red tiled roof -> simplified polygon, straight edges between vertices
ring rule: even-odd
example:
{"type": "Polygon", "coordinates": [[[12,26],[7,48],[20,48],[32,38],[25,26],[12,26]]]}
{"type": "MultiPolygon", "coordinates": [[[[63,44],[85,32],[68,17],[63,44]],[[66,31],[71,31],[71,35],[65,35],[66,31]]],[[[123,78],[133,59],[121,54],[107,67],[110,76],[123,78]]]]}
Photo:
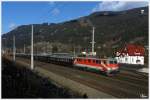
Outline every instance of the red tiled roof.
{"type": "Polygon", "coordinates": [[[122,49],[118,51],[120,54],[121,55],[128,54],[130,56],[144,56],[145,50],[143,46],[136,45],[130,44],[127,45],[122,49]]]}

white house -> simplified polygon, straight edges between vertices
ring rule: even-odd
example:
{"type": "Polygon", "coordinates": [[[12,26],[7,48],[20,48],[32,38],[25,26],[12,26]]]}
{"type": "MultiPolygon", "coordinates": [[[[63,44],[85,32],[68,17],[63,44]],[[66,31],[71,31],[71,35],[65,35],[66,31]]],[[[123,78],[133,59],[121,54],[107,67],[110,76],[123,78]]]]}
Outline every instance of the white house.
{"type": "Polygon", "coordinates": [[[122,49],[116,52],[116,58],[119,64],[120,63],[127,64],[144,65],[144,55],[145,51],[144,47],[136,45],[130,44],[127,45],[122,49]]]}

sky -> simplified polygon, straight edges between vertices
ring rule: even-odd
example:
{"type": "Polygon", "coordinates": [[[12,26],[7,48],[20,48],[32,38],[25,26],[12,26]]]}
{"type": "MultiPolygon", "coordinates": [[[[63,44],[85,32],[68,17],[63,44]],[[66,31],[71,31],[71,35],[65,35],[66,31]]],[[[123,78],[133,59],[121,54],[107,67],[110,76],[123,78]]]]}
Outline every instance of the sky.
{"type": "Polygon", "coordinates": [[[44,22],[53,23],[58,23],[71,20],[71,19],[75,19],[84,16],[86,16],[94,12],[99,11],[118,11],[130,9],[139,7],[143,7],[148,6],[148,2],[128,2],[122,1],[124,2],[118,1],[111,1],[89,2],[47,2],[24,2],[9,2],[4,1],[6,2],[2,2],[2,34],[6,33],[20,25],[37,24],[46,23],[44,22]]]}

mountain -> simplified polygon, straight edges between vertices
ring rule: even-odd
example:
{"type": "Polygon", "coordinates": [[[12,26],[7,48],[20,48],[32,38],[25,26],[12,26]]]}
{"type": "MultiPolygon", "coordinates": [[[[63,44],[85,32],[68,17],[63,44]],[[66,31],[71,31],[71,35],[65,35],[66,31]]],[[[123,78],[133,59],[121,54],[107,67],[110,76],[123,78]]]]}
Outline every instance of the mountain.
{"type": "MultiPolygon", "coordinates": [[[[38,50],[35,52],[42,52],[45,50],[52,51],[54,47],[59,52],[71,52],[75,48],[76,51],[82,50],[85,48],[91,49],[91,44],[92,28],[94,25],[95,29],[95,49],[99,55],[105,55],[109,56],[113,55],[116,50],[124,45],[128,43],[138,44],[143,46],[148,45],[148,7],[143,7],[141,8],[137,8],[124,11],[120,11],[116,12],[110,11],[96,12],[84,17],[60,23],[57,24],[53,23],[34,24],[34,46],[35,50],[38,50]],[[145,10],[143,14],[141,14],[141,10],[145,10]]],[[[2,38],[6,38],[5,43],[6,46],[10,48],[12,47],[12,38],[14,34],[16,37],[16,47],[18,48],[18,52],[23,50],[24,44],[28,47],[26,51],[30,51],[29,46],[30,48],[31,32],[31,25],[22,25],[7,33],[2,35],[2,38]]],[[[3,42],[4,44],[4,39],[3,42]]]]}

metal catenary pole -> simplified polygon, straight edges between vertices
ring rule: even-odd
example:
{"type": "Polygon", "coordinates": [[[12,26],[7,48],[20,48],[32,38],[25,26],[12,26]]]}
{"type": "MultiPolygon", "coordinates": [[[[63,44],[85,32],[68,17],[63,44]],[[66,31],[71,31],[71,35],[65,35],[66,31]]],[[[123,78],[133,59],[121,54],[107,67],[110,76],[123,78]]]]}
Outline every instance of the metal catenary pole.
{"type": "Polygon", "coordinates": [[[92,54],[94,54],[94,43],[95,45],[94,37],[95,27],[93,27],[92,38],[92,43],[91,41],[92,45],[92,54]]]}
{"type": "Polygon", "coordinates": [[[24,46],[24,55],[26,51],[25,50],[25,43],[24,46]]]}
{"type": "Polygon", "coordinates": [[[6,54],[6,38],[2,38],[2,50],[3,54],[6,54]]]}
{"type": "Polygon", "coordinates": [[[13,61],[15,62],[16,49],[15,44],[15,36],[13,36],[13,61]]]}
{"type": "Polygon", "coordinates": [[[31,70],[35,69],[34,68],[34,64],[33,51],[33,24],[31,27],[32,31],[31,32],[31,70]]]}

